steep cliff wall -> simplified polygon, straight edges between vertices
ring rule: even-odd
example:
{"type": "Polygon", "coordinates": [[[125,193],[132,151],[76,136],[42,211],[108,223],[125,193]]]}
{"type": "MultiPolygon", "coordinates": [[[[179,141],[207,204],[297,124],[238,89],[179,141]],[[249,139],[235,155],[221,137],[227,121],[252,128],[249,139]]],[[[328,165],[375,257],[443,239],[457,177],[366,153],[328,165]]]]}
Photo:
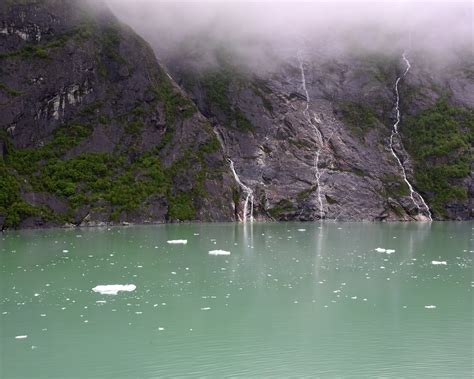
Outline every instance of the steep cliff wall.
{"type": "Polygon", "coordinates": [[[65,224],[95,224],[99,222],[124,221],[135,222],[189,220],[234,220],[232,190],[236,186],[215,135],[209,123],[169,77],[157,61],[151,48],[129,28],[123,25],[99,2],[83,2],[60,0],[40,1],[9,1],[0,3],[0,227],[28,227],[65,224]]]}
{"type": "Polygon", "coordinates": [[[265,60],[265,70],[242,64],[231,51],[220,48],[215,53],[216,59],[201,58],[210,52],[205,40],[199,36],[190,39],[185,48],[168,49],[165,66],[159,64],[148,44],[115,18],[102,2],[87,0],[10,0],[0,3],[0,227],[37,227],[69,224],[92,225],[108,222],[232,221],[252,216],[264,220],[382,220],[473,219],[474,195],[472,160],[474,89],[472,53],[452,57],[448,68],[435,64],[420,52],[409,50],[405,56],[395,48],[383,54],[362,50],[349,50],[332,55],[295,43],[294,52],[274,55],[266,50],[258,57],[265,60]]]}
{"type": "Polygon", "coordinates": [[[457,69],[432,67],[425,57],[414,52],[407,54],[407,62],[402,57],[402,51],[386,55],[363,51],[327,56],[317,51],[311,52],[303,47],[291,57],[275,65],[276,69],[263,73],[258,70],[236,66],[234,57],[223,49],[216,52],[217,62],[211,69],[196,64],[196,56],[181,53],[167,63],[178,82],[191,93],[200,110],[213,121],[243,182],[255,191],[257,212],[260,217],[281,220],[312,220],[316,219],[367,220],[469,219],[473,217],[472,143],[474,130],[472,62],[467,56],[456,57],[457,69]],[[400,121],[397,133],[391,138],[397,118],[395,85],[398,79],[400,121]]]}

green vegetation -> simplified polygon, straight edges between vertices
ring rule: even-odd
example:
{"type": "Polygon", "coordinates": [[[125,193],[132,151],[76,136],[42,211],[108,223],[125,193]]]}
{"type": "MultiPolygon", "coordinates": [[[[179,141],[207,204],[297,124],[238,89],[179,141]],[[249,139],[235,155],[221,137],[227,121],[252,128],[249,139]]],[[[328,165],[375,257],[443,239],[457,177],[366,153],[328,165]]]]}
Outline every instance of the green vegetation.
{"type": "Polygon", "coordinates": [[[6,91],[5,92],[9,95],[15,97],[21,96],[23,93],[20,91],[13,89],[5,84],[0,82],[0,90],[6,91]]]}
{"type": "Polygon", "coordinates": [[[269,113],[273,113],[273,107],[266,94],[270,94],[272,92],[270,89],[263,80],[258,79],[254,79],[251,87],[254,94],[260,97],[262,101],[264,107],[269,113]]]}
{"type": "Polygon", "coordinates": [[[196,212],[193,201],[193,194],[189,192],[185,193],[181,193],[173,197],[169,197],[169,201],[168,218],[171,220],[178,220],[182,221],[189,220],[194,220],[196,216],[196,212]]]}
{"type": "Polygon", "coordinates": [[[392,175],[388,175],[386,174],[381,180],[384,185],[385,194],[387,198],[388,197],[398,198],[410,195],[410,191],[408,186],[404,180],[398,176],[392,175]]]}
{"type": "Polygon", "coordinates": [[[311,186],[309,188],[299,192],[297,195],[297,200],[300,202],[306,200],[317,188],[317,186],[311,186]]]}
{"type": "Polygon", "coordinates": [[[377,126],[380,122],[376,114],[372,109],[365,105],[357,103],[345,101],[346,102],[340,102],[339,104],[342,120],[348,125],[355,135],[362,137],[371,129],[377,126]]]}
{"type": "Polygon", "coordinates": [[[291,201],[287,199],[282,199],[271,209],[269,211],[270,215],[275,219],[277,219],[281,216],[286,213],[295,211],[295,207],[291,201]]]}
{"type": "Polygon", "coordinates": [[[9,143],[7,134],[2,132],[0,140],[8,145],[8,152],[0,162],[0,214],[6,215],[5,227],[15,227],[24,218],[35,215],[40,216],[45,220],[67,221],[72,222],[73,210],[84,208],[111,209],[110,220],[117,220],[122,212],[138,209],[143,206],[152,195],[158,194],[167,198],[169,207],[167,218],[171,220],[193,220],[196,216],[196,199],[206,197],[205,180],[219,174],[219,169],[209,173],[205,160],[206,155],[219,150],[220,144],[216,137],[207,129],[210,138],[200,145],[197,151],[186,150],[181,158],[165,169],[158,155],[161,147],[143,154],[130,163],[126,153],[119,154],[109,153],[84,153],[68,159],[64,159],[64,154],[91,134],[93,128],[89,125],[72,124],[62,126],[54,132],[52,141],[37,149],[16,149],[9,143]],[[43,207],[34,207],[21,200],[20,188],[29,191],[51,193],[66,201],[71,206],[71,212],[64,216],[53,215],[51,211],[43,207]],[[175,181],[181,182],[186,181],[192,183],[192,188],[184,192],[175,189],[175,181]]]}
{"type": "Polygon", "coordinates": [[[310,142],[300,139],[295,139],[290,137],[289,139],[288,137],[288,142],[293,145],[300,149],[304,149],[309,150],[307,149],[312,149],[313,147],[310,142]]]}
{"type": "Polygon", "coordinates": [[[461,180],[469,175],[472,156],[471,147],[474,140],[474,111],[454,107],[444,100],[440,100],[432,107],[406,120],[400,129],[404,136],[405,146],[413,158],[415,165],[415,180],[417,189],[429,197],[429,202],[435,214],[441,216],[446,216],[446,205],[453,200],[465,200],[468,196],[468,188],[459,185],[461,180]]]}
{"type": "Polygon", "coordinates": [[[210,105],[218,109],[222,114],[225,119],[225,126],[244,132],[253,131],[255,128],[245,115],[240,108],[236,107],[232,104],[229,96],[232,83],[240,83],[244,80],[242,75],[237,72],[231,67],[228,65],[224,65],[222,69],[209,71],[203,75],[201,82],[210,105]]]}
{"type": "Polygon", "coordinates": [[[160,101],[164,102],[164,110],[167,123],[172,124],[178,119],[184,120],[193,116],[197,110],[194,104],[187,98],[176,88],[173,85],[171,81],[162,70],[160,73],[159,81],[152,90],[160,101]]]}

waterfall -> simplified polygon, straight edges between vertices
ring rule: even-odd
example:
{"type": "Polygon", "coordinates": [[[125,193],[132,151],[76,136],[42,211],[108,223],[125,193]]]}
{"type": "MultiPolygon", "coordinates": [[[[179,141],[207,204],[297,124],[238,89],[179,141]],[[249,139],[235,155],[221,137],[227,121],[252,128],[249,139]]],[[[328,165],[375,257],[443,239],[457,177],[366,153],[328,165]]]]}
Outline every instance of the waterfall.
{"type": "Polygon", "coordinates": [[[399,124],[401,120],[401,116],[399,104],[400,100],[399,91],[399,84],[402,78],[406,76],[411,67],[410,63],[406,56],[405,52],[401,55],[406,65],[406,68],[402,75],[397,78],[395,83],[396,105],[395,103],[396,115],[396,121],[393,126],[392,131],[390,138],[390,149],[392,154],[396,160],[401,170],[403,178],[405,182],[409,188],[411,200],[414,203],[418,210],[418,216],[426,217],[423,213],[424,211],[427,215],[427,218],[432,222],[432,216],[429,208],[427,204],[421,195],[416,191],[414,189],[407,177],[405,168],[401,160],[395,151],[393,147],[395,137],[399,138],[401,148],[403,149],[401,138],[398,131],[399,124]],[[418,201],[414,199],[418,197],[418,201]]]}
{"type": "Polygon", "coordinates": [[[239,177],[235,170],[234,163],[233,161],[229,159],[230,167],[236,181],[242,189],[246,196],[244,204],[244,208],[242,218],[242,220],[245,224],[248,219],[251,222],[253,222],[254,197],[252,189],[251,189],[242,182],[239,177]]]}
{"type": "Polygon", "coordinates": [[[302,58],[300,53],[298,53],[298,58],[301,75],[302,88],[305,94],[306,100],[306,105],[303,113],[307,121],[314,129],[316,133],[317,140],[319,147],[316,153],[314,162],[315,176],[317,187],[317,198],[319,205],[319,214],[321,221],[324,217],[322,195],[320,179],[322,174],[319,168],[319,162],[321,150],[323,147],[324,143],[322,134],[317,126],[313,122],[311,117],[309,113],[309,107],[310,99],[308,91],[306,85],[306,80],[303,62],[302,58]]]}

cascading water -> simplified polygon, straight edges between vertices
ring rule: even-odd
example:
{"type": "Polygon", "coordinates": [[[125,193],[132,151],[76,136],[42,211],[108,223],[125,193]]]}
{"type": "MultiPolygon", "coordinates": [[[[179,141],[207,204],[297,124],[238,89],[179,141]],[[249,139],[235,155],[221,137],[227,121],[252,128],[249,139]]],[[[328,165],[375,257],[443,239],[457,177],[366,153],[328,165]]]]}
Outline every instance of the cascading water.
{"type": "Polygon", "coordinates": [[[324,217],[323,204],[322,198],[320,178],[321,178],[321,172],[319,166],[320,153],[324,145],[323,137],[318,127],[314,124],[312,119],[309,113],[309,107],[310,99],[309,94],[307,90],[305,73],[304,69],[303,60],[300,53],[298,53],[298,59],[300,68],[301,76],[302,88],[305,94],[306,100],[306,104],[305,109],[303,113],[308,122],[314,129],[316,133],[317,141],[319,146],[315,156],[314,165],[315,171],[315,175],[317,187],[317,198],[319,205],[319,214],[321,221],[324,217]]]}
{"type": "Polygon", "coordinates": [[[410,63],[406,56],[405,52],[401,55],[406,65],[406,68],[402,75],[397,78],[395,83],[396,105],[395,103],[396,115],[396,121],[393,126],[392,132],[390,138],[390,149],[392,154],[396,160],[402,172],[403,178],[409,189],[411,199],[417,208],[419,213],[418,216],[421,216],[426,219],[426,218],[430,221],[432,221],[432,216],[429,208],[427,204],[421,195],[416,191],[414,189],[412,185],[409,181],[407,177],[405,168],[401,160],[395,151],[393,146],[394,144],[394,138],[398,137],[401,148],[403,149],[401,138],[398,131],[398,127],[401,120],[401,117],[399,105],[400,99],[398,86],[402,78],[406,76],[411,67],[410,63]],[[416,197],[418,201],[415,199],[416,197]],[[426,215],[422,213],[426,213],[426,215]]]}
{"type": "Polygon", "coordinates": [[[238,175],[235,170],[234,163],[233,161],[229,159],[230,167],[236,181],[242,189],[246,195],[242,217],[242,220],[245,224],[248,219],[251,222],[253,222],[253,218],[254,198],[253,191],[241,181],[238,175]]]}

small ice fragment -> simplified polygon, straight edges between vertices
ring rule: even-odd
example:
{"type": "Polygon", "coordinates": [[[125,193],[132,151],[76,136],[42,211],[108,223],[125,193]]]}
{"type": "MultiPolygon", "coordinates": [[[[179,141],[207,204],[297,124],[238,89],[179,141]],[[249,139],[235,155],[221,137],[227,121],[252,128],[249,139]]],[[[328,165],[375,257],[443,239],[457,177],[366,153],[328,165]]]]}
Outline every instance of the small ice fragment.
{"type": "Polygon", "coordinates": [[[201,310],[204,311],[212,309],[209,307],[202,307],[201,310]]]}
{"type": "Polygon", "coordinates": [[[158,330],[160,331],[164,331],[164,327],[159,327],[158,330]]]}
{"type": "Polygon", "coordinates": [[[386,249],[386,254],[391,254],[395,252],[395,250],[393,249],[386,249]]]}
{"type": "Polygon", "coordinates": [[[357,296],[352,296],[351,299],[356,300],[357,298],[357,296]]]}
{"type": "Polygon", "coordinates": [[[302,232],[306,231],[306,229],[302,228],[301,229],[297,229],[297,231],[302,232]]]}
{"type": "Polygon", "coordinates": [[[436,265],[447,265],[447,262],[445,261],[439,261],[433,260],[431,263],[431,264],[436,265]]]}
{"type": "Polygon", "coordinates": [[[380,253],[386,252],[386,249],[378,247],[379,248],[377,248],[374,250],[380,253]]]}
{"type": "Polygon", "coordinates": [[[173,271],[171,273],[172,275],[176,275],[177,273],[173,271]]]}
{"type": "Polygon", "coordinates": [[[98,304],[104,304],[107,302],[104,300],[99,300],[95,302],[98,304]]]}
{"type": "Polygon", "coordinates": [[[127,284],[125,285],[99,285],[93,288],[92,291],[108,295],[117,295],[119,291],[130,292],[136,290],[136,286],[132,284],[127,284]]]}
{"type": "Polygon", "coordinates": [[[66,249],[63,249],[62,251],[63,253],[67,253],[70,251],[66,249]]]}
{"type": "Polygon", "coordinates": [[[170,244],[187,244],[187,240],[168,240],[167,243],[170,244]]]}
{"type": "Polygon", "coordinates": [[[425,305],[424,308],[427,309],[434,309],[437,307],[434,305],[425,305]]]}
{"type": "Polygon", "coordinates": [[[25,335],[19,335],[14,337],[16,338],[14,339],[25,339],[29,336],[25,335]]]}
{"type": "Polygon", "coordinates": [[[210,252],[209,250],[209,255],[218,256],[222,255],[227,256],[231,254],[229,251],[219,250],[211,250],[210,252]]]}

